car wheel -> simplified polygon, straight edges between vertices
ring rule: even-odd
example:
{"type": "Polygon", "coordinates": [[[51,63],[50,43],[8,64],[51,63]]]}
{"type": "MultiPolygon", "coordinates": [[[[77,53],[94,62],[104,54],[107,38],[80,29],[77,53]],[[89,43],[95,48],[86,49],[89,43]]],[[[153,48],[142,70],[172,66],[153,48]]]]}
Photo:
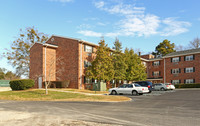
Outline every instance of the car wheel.
{"type": "Polygon", "coordinates": [[[163,88],[159,89],[162,91],[165,91],[165,89],[163,88]]]}
{"type": "Polygon", "coordinates": [[[138,92],[134,90],[133,92],[132,90],[132,95],[136,95],[134,96],[138,95],[138,92]]]}
{"type": "Polygon", "coordinates": [[[111,95],[117,95],[117,92],[114,90],[112,90],[111,95]]]}

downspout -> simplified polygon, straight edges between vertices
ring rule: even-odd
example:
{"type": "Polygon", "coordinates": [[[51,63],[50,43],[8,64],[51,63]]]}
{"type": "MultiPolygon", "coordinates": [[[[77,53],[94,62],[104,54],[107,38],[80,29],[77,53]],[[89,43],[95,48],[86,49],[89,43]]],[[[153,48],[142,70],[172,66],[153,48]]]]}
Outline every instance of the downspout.
{"type": "Polygon", "coordinates": [[[165,57],[164,59],[164,83],[166,83],[166,79],[165,66],[165,57]]]}
{"type": "MultiPolygon", "coordinates": [[[[81,45],[80,54],[81,52],[80,57],[80,85],[79,89],[82,89],[82,43],[81,41],[81,45]]],[[[79,41],[80,43],[80,40],[79,41]]]]}

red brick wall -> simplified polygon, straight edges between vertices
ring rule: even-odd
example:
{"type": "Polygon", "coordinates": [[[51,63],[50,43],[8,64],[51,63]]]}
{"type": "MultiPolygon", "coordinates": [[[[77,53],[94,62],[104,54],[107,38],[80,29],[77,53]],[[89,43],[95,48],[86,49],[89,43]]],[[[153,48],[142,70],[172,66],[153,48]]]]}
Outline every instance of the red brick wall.
{"type": "Polygon", "coordinates": [[[52,36],[47,42],[47,43],[57,45],[58,47],[56,51],[56,59],[60,58],[63,60],[57,61],[56,65],[56,69],[60,71],[56,73],[56,80],[59,81],[66,80],[70,80],[69,88],[78,88],[78,57],[78,40],[70,39],[56,36],[52,36]],[[52,40],[53,37],[54,39],[54,41],[50,41],[52,40]]]}
{"type": "Polygon", "coordinates": [[[43,76],[44,74],[43,78],[44,82],[46,78],[46,81],[56,81],[56,60],[57,62],[56,55],[56,48],[46,47],[44,45],[43,50],[43,76]],[[46,58],[46,65],[45,62],[45,56],[46,58]],[[46,74],[45,71],[45,66],[46,68],[46,74]],[[45,51],[46,49],[46,53],[45,51]]]}
{"type": "Polygon", "coordinates": [[[195,54],[195,60],[189,61],[184,61],[184,56],[179,56],[181,57],[181,61],[177,63],[173,63],[171,62],[171,58],[167,58],[165,59],[166,63],[166,81],[167,83],[171,83],[171,80],[181,80],[181,83],[184,83],[184,80],[187,79],[195,79],[195,83],[200,83],[200,69],[199,65],[200,61],[200,54],[195,54]],[[186,68],[187,67],[195,67],[195,72],[191,73],[184,73],[184,68],[186,68]],[[174,68],[179,68],[181,69],[181,73],[177,74],[178,75],[171,74],[171,69],[176,69],[174,68]]]}
{"type": "Polygon", "coordinates": [[[164,66],[163,68],[164,64],[164,61],[162,60],[155,60],[158,61],[160,61],[160,65],[156,66],[153,65],[153,62],[156,62],[154,61],[152,61],[148,62],[147,65],[147,77],[150,78],[157,78],[165,76],[164,75],[164,66]],[[154,74],[152,73],[156,71],[160,71],[160,75],[156,76],[152,75],[154,74]]]}
{"type": "Polygon", "coordinates": [[[41,44],[35,43],[30,50],[30,73],[29,78],[35,80],[35,86],[33,87],[38,88],[38,77],[41,76],[42,76],[43,71],[42,67],[43,69],[43,45],[41,44]]]}
{"type": "MultiPolygon", "coordinates": [[[[81,85],[81,81],[80,77],[82,77],[82,82],[82,87],[79,87],[83,89],[85,88],[87,84],[84,84],[84,80],[85,72],[87,68],[84,67],[84,61],[88,61],[91,62],[95,59],[96,55],[95,53],[96,51],[96,47],[94,46],[92,46],[93,48],[93,53],[89,53],[85,51],[84,50],[84,45],[88,45],[89,44],[83,43],[79,43],[79,74],[78,72],[79,76],[79,80],[78,84],[79,86],[81,85]],[[80,66],[80,65],[82,65],[82,71],[80,66]],[[82,63],[81,60],[81,54],[82,56],[82,63]],[[81,75],[81,70],[82,72],[82,76],[81,75]]],[[[89,45],[90,46],[92,45],[89,45]]]]}

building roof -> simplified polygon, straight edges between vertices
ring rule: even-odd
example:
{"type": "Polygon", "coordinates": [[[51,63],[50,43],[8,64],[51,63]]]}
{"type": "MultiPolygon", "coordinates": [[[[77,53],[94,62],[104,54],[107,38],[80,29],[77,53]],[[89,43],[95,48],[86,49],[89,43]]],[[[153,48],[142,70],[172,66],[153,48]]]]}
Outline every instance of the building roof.
{"type": "Polygon", "coordinates": [[[196,48],[198,49],[194,49],[179,51],[170,53],[163,57],[163,58],[170,57],[178,56],[185,55],[193,54],[200,53],[200,48],[196,48]]]}

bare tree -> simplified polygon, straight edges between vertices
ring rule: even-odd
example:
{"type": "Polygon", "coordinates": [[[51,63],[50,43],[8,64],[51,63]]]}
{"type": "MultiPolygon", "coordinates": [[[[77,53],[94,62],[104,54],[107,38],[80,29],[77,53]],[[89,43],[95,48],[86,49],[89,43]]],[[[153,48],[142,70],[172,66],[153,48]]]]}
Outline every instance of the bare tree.
{"type": "Polygon", "coordinates": [[[175,50],[178,51],[182,51],[186,49],[183,45],[175,45],[175,50]]]}
{"type": "Polygon", "coordinates": [[[190,41],[189,46],[189,48],[194,49],[200,48],[200,39],[197,37],[192,40],[194,41],[190,41]]]}
{"type": "Polygon", "coordinates": [[[65,65],[62,64],[64,64],[63,59],[62,57],[58,57],[52,56],[50,60],[47,62],[47,66],[48,70],[47,69],[46,75],[43,75],[45,82],[45,93],[47,96],[48,92],[48,88],[50,85],[53,77],[55,76],[56,80],[57,79],[59,78],[56,78],[56,74],[58,73],[61,73],[65,70],[61,67],[65,65]],[[58,68],[60,69],[56,69],[56,65],[60,66],[62,66],[58,68]]]}

